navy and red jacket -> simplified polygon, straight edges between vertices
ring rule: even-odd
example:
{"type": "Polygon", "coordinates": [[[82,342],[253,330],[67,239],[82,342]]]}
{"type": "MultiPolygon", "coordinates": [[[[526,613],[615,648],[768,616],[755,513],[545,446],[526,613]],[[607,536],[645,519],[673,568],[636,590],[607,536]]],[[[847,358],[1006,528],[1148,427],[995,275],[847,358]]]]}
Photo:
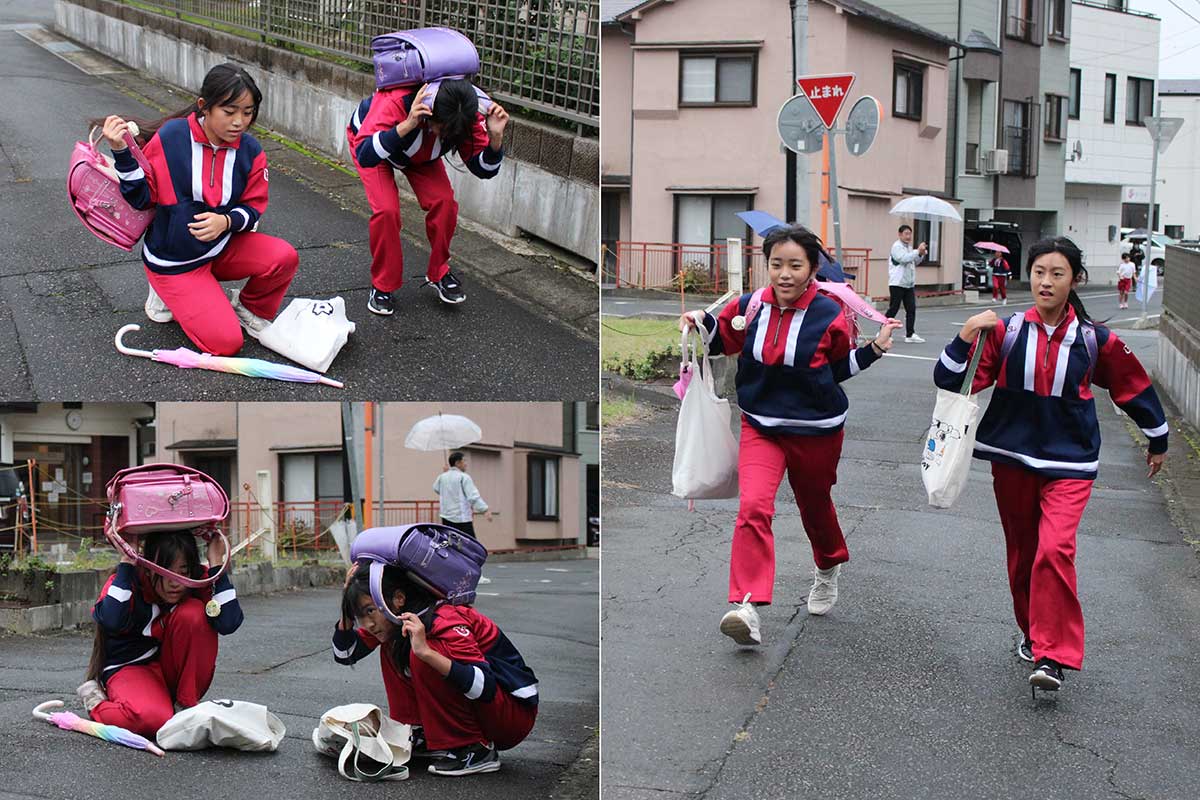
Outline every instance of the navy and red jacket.
{"type": "Polygon", "coordinates": [[[161,127],[142,150],[149,167],[148,171],[142,169],[128,149],[113,151],[122,195],[136,209],[156,208],[155,216],[145,235],[142,253],[145,264],[151,271],[161,274],[181,274],[195,269],[219,256],[235,233],[254,229],[268,205],[267,157],[257,139],[245,132],[233,144],[211,145],[194,113],[185,118],[172,119],[161,127]],[[202,211],[229,215],[232,225],[231,230],[211,242],[203,242],[193,236],[187,227],[202,211]]]}
{"type": "MultiPolygon", "coordinates": [[[[538,680],[513,644],[491,619],[469,606],[442,605],[438,608],[427,628],[426,639],[430,647],[446,656],[452,663],[451,670],[445,678],[469,700],[489,703],[498,688],[527,706],[538,705],[538,680]]],[[[381,643],[364,629],[342,630],[334,628],[333,651],[336,663],[351,665],[370,654],[381,643]]],[[[411,675],[407,665],[403,665],[404,675],[411,675]]]]}
{"type": "MultiPolygon", "coordinates": [[[[1161,403],[1142,365],[1123,342],[1105,326],[1096,324],[1097,364],[1091,361],[1074,309],[1068,306],[1066,318],[1053,329],[1042,322],[1036,308],[1000,321],[988,333],[971,391],[975,393],[997,385],[977,432],[974,457],[1019,466],[1050,478],[1095,479],[1098,469],[1101,440],[1091,383],[1109,390],[1111,398],[1149,438],[1149,452],[1156,455],[1167,451],[1168,426],[1161,403]],[[1004,336],[1009,320],[1018,317],[1021,326],[1007,358],[1001,363],[1004,336]]],[[[939,388],[960,392],[974,347],[957,336],[946,347],[934,369],[934,381],[939,388]]]]}
{"type": "MultiPolygon", "coordinates": [[[[129,563],[120,563],[114,575],[108,579],[92,611],[92,617],[104,632],[104,663],[99,679],[103,684],[125,665],[151,663],[159,657],[163,631],[175,606],[160,604],[152,588],[148,571],[140,571],[129,563]]],[[[232,565],[211,587],[191,590],[190,595],[205,603],[214,599],[221,607],[217,617],[207,617],[209,623],[220,635],[230,635],[239,628],[243,620],[243,614],[229,575],[232,565]]],[[[212,574],[206,569],[204,578],[212,574]]]]}
{"type": "Polygon", "coordinates": [[[764,289],[760,311],[743,331],[734,330],[733,318],[745,315],[752,294],[745,294],[728,304],[716,318],[705,312],[703,337],[711,355],[739,354],[736,382],[739,407],[751,425],[762,432],[816,436],[833,434],[843,428],[848,409],[848,399],[839,384],[865,369],[880,358],[870,344],[856,348],[841,303],[819,292],[816,281],[811,281],[802,295],[788,308],[777,305],[772,286],[764,289]]]}
{"type": "MultiPolygon", "coordinates": [[[[378,91],[372,96],[361,101],[350,121],[347,130],[348,143],[360,167],[371,168],[386,163],[402,169],[435,161],[447,154],[443,144],[423,123],[402,138],[394,128],[408,117],[419,87],[395,87],[378,91]]],[[[495,150],[491,148],[484,115],[479,113],[470,137],[458,153],[470,172],[480,179],[490,179],[498,174],[503,157],[503,149],[495,150]]]]}

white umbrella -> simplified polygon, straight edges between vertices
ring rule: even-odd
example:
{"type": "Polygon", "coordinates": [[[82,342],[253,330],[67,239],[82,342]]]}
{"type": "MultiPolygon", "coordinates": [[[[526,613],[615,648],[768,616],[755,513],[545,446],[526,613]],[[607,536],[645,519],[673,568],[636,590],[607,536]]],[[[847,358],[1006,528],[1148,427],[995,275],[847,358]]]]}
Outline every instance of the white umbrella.
{"type": "Polygon", "coordinates": [[[903,199],[892,208],[889,213],[895,215],[930,221],[939,221],[945,219],[962,222],[962,218],[950,204],[939,198],[931,196],[914,196],[903,199]]]}
{"type": "Polygon", "coordinates": [[[454,449],[480,440],[482,432],[479,426],[469,419],[460,415],[446,415],[440,414],[423,419],[414,424],[406,436],[405,447],[411,449],[430,451],[454,449]]]}

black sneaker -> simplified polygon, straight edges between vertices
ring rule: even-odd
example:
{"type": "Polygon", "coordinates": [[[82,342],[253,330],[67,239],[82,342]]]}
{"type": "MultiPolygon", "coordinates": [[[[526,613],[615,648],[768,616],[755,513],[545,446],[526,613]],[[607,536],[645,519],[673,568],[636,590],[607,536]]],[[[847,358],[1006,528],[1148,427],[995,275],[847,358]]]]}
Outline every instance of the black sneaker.
{"type": "Polygon", "coordinates": [[[367,306],[369,311],[378,315],[389,316],[394,314],[394,307],[391,293],[380,291],[372,287],[369,297],[367,306]]]}
{"type": "Polygon", "coordinates": [[[429,750],[423,730],[423,726],[411,726],[412,734],[412,744],[411,757],[415,759],[439,759],[445,757],[449,752],[445,750],[429,750]]]}
{"type": "Polygon", "coordinates": [[[1042,689],[1046,691],[1057,691],[1062,685],[1064,678],[1063,671],[1058,663],[1048,658],[1042,658],[1037,663],[1036,667],[1029,677],[1029,681],[1032,687],[1042,689]]]}
{"type": "Polygon", "coordinates": [[[1029,663],[1034,663],[1034,658],[1032,648],[1032,643],[1029,638],[1022,635],[1022,640],[1017,646],[1016,655],[1022,660],[1029,663]]]}
{"type": "Polygon", "coordinates": [[[461,776],[479,773],[494,772],[500,770],[500,760],[498,752],[494,747],[478,744],[474,744],[448,751],[428,766],[428,772],[445,776],[461,776]]]}
{"type": "Polygon", "coordinates": [[[461,303],[467,299],[461,283],[451,272],[447,271],[443,278],[436,282],[426,280],[426,285],[433,286],[442,301],[449,304],[456,304],[461,303]]]}

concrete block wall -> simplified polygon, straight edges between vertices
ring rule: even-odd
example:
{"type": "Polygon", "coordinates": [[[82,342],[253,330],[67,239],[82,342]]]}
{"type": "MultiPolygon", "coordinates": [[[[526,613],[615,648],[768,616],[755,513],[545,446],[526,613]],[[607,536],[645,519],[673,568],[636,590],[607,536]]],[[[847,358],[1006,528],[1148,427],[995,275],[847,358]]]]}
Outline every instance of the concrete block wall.
{"type": "MultiPolygon", "coordinates": [[[[346,125],[359,101],[374,91],[373,75],[247,39],[105,0],[56,0],[56,25],[59,32],[139,71],[187,90],[197,91],[208,69],[227,60],[243,64],[265,94],[260,116],[262,123],[326,155],[349,161],[345,138],[346,125]]],[[[479,182],[456,160],[447,167],[463,216],[510,236],[525,231],[594,262],[599,260],[599,142],[513,116],[505,135],[506,161],[498,177],[479,182]]]]}

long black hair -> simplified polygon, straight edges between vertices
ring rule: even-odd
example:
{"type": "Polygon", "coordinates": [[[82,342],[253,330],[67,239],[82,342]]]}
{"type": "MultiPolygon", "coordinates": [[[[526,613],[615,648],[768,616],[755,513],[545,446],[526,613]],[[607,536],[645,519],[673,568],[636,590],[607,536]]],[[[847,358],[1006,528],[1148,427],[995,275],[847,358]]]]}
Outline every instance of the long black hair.
{"type": "MultiPolygon", "coordinates": [[[[405,594],[405,605],[398,609],[391,609],[394,614],[409,613],[417,614],[428,630],[436,610],[435,605],[437,598],[427,589],[410,578],[405,571],[397,567],[385,566],[381,581],[382,595],[389,604],[397,590],[405,594]]],[[[344,589],[341,610],[343,619],[352,624],[357,616],[359,605],[363,597],[371,598],[368,562],[360,562],[357,570],[344,589]]],[[[397,631],[388,642],[388,654],[395,666],[402,671],[408,666],[411,649],[410,640],[397,631]]]]}
{"type": "MultiPolygon", "coordinates": [[[[214,67],[206,74],[199,93],[199,100],[202,100],[204,109],[214,108],[233,102],[245,92],[249,92],[254,104],[254,110],[251,125],[256,121],[262,101],[262,94],[255,81],[245,69],[236,64],[227,62],[214,67]]],[[[135,139],[143,147],[165,123],[173,119],[186,117],[193,113],[201,114],[200,102],[194,102],[188,107],[157,120],[150,121],[129,117],[125,119],[135,122],[140,130],[135,139]]],[[[104,118],[89,120],[89,125],[103,125],[104,118]]]]}
{"type": "MultiPolygon", "coordinates": [[[[1032,277],[1032,267],[1037,258],[1050,253],[1059,253],[1066,258],[1071,268],[1073,281],[1084,284],[1088,281],[1088,273],[1082,262],[1082,253],[1075,243],[1067,237],[1058,236],[1043,238],[1030,247],[1027,260],[1026,273],[1032,277]]],[[[1068,296],[1068,302],[1075,311],[1077,318],[1082,322],[1093,323],[1076,291],[1072,287],[1068,296]]]]}
{"type": "Polygon", "coordinates": [[[442,131],[440,137],[447,151],[460,152],[471,140],[473,127],[479,112],[479,98],[472,83],[465,79],[452,79],[440,81],[432,108],[432,120],[440,124],[442,131]]]}
{"type": "Polygon", "coordinates": [[[773,249],[779,244],[788,241],[801,245],[804,249],[811,268],[811,274],[814,278],[820,266],[820,257],[824,250],[822,240],[814,233],[803,225],[795,224],[785,227],[776,227],[766,235],[762,246],[764,257],[769,260],[773,249]]]}
{"type": "MultiPolygon", "coordinates": [[[[193,579],[203,578],[199,551],[194,534],[190,531],[169,531],[153,533],[146,536],[142,545],[143,557],[160,566],[170,569],[182,553],[185,561],[184,575],[193,579]]],[[[97,680],[103,667],[105,634],[100,624],[95,624],[93,647],[87,673],[87,680],[97,680]]],[[[156,573],[138,566],[133,590],[136,594],[144,587],[157,591],[164,579],[156,573]]]]}

